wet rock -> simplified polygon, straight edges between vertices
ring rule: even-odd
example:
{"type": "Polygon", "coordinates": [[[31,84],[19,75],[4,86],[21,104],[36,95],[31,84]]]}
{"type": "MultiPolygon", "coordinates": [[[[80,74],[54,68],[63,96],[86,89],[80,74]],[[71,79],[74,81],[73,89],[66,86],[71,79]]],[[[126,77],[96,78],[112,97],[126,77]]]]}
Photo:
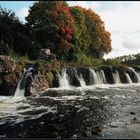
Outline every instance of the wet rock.
{"type": "Polygon", "coordinates": [[[135,115],[137,113],[133,112],[130,112],[131,115],[135,115]]]}
{"type": "Polygon", "coordinates": [[[135,116],[131,121],[131,123],[140,123],[140,122],[135,116]]]}
{"type": "Polygon", "coordinates": [[[134,116],[133,121],[137,121],[137,118],[135,117],[134,116]]]}

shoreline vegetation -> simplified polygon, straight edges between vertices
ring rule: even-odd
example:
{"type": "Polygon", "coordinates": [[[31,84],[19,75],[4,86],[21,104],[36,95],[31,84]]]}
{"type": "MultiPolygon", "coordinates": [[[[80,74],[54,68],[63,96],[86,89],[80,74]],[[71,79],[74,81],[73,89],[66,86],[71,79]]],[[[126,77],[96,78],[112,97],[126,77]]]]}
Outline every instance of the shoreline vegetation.
{"type": "Polygon", "coordinates": [[[4,8],[0,8],[0,55],[8,55],[16,61],[20,61],[24,63],[47,63],[52,63],[50,58],[46,57],[42,58],[41,50],[47,49],[56,56],[53,62],[55,65],[68,66],[66,65],[75,66],[93,66],[109,65],[113,66],[126,65],[139,65],[139,54],[133,56],[132,58],[136,56],[136,60],[131,58],[131,56],[125,56],[104,60],[103,55],[108,53],[112,50],[110,34],[105,28],[104,23],[100,17],[97,13],[90,9],[86,9],[79,6],[70,7],[66,2],[62,1],[52,1],[54,2],[46,1],[39,1],[41,2],[36,2],[29,8],[29,14],[26,18],[25,16],[26,22],[22,23],[18,18],[13,11],[4,8]]]}
{"type": "Polygon", "coordinates": [[[67,66],[76,67],[120,67],[135,66],[139,67],[140,54],[129,56],[124,56],[112,59],[105,60],[103,56],[108,53],[112,50],[110,34],[105,28],[104,23],[100,17],[97,13],[90,9],[86,9],[79,6],[70,7],[66,2],[62,1],[38,1],[31,6],[29,10],[29,15],[25,18],[27,22],[22,23],[18,18],[13,11],[4,8],[0,8],[0,69],[1,67],[0,76],[0,84],[1,94],[8,92],[9,88],[13,87],[12,92],[13,93],[22,74],[24,68],[26,64],[34,64],[37,68],[40,73],[46,77],[49,86],[51,86],[51,82],[53,78],[53,72],[56,72],[60,70],[64,67],[69,67],[67,66]],[[3,61],[4,55],[6,59],[8,55],[14,63],[7,63],[10,61],[4,60],[3,61]],[[10,67],[7,73],[1,68],[6,69],[10,67]],[[14,65],[16,65],[13,71],[10,71],[14,65]],[[2,91],[2,89],[9,86],[6,90],[2,91]],[[42,52],[45,50],[47,53],[42,52]]]}

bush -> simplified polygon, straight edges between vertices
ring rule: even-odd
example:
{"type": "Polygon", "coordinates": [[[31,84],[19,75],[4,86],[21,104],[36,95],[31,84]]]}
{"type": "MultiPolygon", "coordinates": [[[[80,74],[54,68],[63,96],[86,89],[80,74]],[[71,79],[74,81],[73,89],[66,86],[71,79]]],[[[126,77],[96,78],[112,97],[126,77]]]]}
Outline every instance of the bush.
{"type": "Polygon", "coordinates": [[[103,59],[92,58],[91,62],[92,64],[92,66],[101,66],[103,63],[103,59]]]}
{"type": "Polygon", "coordinates": [[[9,45],[2,40],[0,42],[0,55],[8,55],[10,51],[9,45]]]}
{"type": "Polygon", "coordinates": [[[105,60],[105,65],[117,66],[122,64],[116,59],[109,59],[105,60]]]}

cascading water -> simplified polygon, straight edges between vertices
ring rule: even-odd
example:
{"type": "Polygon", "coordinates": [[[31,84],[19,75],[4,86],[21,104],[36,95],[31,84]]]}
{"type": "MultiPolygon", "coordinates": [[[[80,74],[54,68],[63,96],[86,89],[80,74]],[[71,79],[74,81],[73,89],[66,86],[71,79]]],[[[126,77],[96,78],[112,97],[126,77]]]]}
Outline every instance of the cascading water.
{"type": "Polygon", "coordinates": [[[125,73],[126,77],[128,83],[131,84],[132,82],[132,81],[128,73],[125,73]]]}
{"type": "Polygon", "coordinates": [[[128,67],[129,69],[130,70],[134,73],[137,80],[137,83],[140,83],[140,74],[135,71],[134,68],[130,67],[128,67]]]}
{"type": "Polygon", "coordinates": [[[117,70],[114,72],[112,72],[113,78],[114,83],[116,84],[120,84],[121,83],[119,74],[117,70]]]}
{"type": "Polygon", "coordinates": [[[82,87],[86,86],[86,84],[81,74],[79,78],[78,76],[79,83],[80,81],[80,86],[82,87]]]}
{"type": "Polygon", "coordinates": [[[106,78],[103,70],[102,70],[95,72],[95,70],[93,69],[89,69],[90,71],[90,77],[91,85],[96,84],[104,84],[108,83],[106,82],[106,78]]]}
{"type": "Polygon", "coordinates": [[[62,74],[60,74],[62,75],[58,74],[59,80],[59,87],[63,87],[68,88],[70,86],[69,79],[69,78],[66,72],[66,68],[65,68],[63,69],[62,70],[62,74]]]}
{"type": "MultiPolygon", "coordinates": [[[[84,79],[82,74],[80,70],[80,76],[79,73],[76,68],[69,69],[69,74],[66,73],[67,69],[65,68],[63,69],[62,70],[62,74],[58,74],[59,80],[59,87],[68,88],[72,85],[75,86],[75,84],[74,83],[76,80],[76,83],[78,86],[85,87],[86,85],[85,79],[84,79]],[[74,78],[74,82],[73,81],[74,78]]],[[[105,74],[103,70],[95,70],[97,71],[93,70],[95,69],[89,68],[90,75],[89,76],[90,78],[88,86],[89,85],[94,85],[103,84],[107,84],[107,82],[105,74]]],[[[116,69],[112,70],[112,74],[111,72],[113,79],[113,82],[116,84],[121,84],[121,82],[119,74],[117,70],[116,69]]],[[[138,83],[140,82],[140,73],[135,71],[133,68],[128,68],[134,73],[138,83]]],[[[132,83],[133,83],[131,78],[130,77],[128,73],[124,73],[126,77],[126,82],[131,84],[132,83]]]]}
{"type": "Polygon", "coordinates": [[[32,74],[32,70],[33,72],[34,70],[31,66],[29,69],[25,69],[24,67],[24,70],[21,80],[20,80],[16,89],[15,94],[14,96],[17,97],[21,96],[19,97],[24,97],[25,95],[25,90],[27,82],[30,76],[31,78],[32,74]]]}
{"type": "Polygon", "coordinates": [[[90,83],[91,85],[95,84],[99,84],[99,80],[97,75],[95,71],[93,70],[95,69],[89,69],[90,71],[90,83]]]}
{"type": "Polygon", "coordinates": [[[107,82],[106,83],[106,78],[103,70],[99,70],[101,71],[97,71],[98,83],[99,84],[106,84],[107,82]]]}
{"type": "Polygon", "coordinates": [[[83,78],[82,74],[81,73],[79,78],[76,68],[75,70],[74,68],[74,74],[75,76],[78,80],[80,83],[81,88],[82,87],[86,86],[86,84],[83,78]]]}
{"type": "Polygon", "coordinates": [[[103,83],[107,84],[105,83],[107,83],[104,71],[102,69],[101,72],[103,79],[103,83]]]}

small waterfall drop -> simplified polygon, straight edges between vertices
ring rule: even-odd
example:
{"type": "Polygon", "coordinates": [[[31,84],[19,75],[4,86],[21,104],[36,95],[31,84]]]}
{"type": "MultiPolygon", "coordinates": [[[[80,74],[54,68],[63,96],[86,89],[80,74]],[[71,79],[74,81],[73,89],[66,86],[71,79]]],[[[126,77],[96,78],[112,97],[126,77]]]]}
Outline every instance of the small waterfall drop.
{"type": "Polygon", "coordinates": [[[112,72],[113,78],[114,83],[116,84],[120,84],[121,83],[118,71],[114,71],[116,72],[112,72]]]}
{"type": "Polygon", "coordinates": [[[90,83],[91,85],[95,84],[99,84],[100,83],[98,79],[99,78],[94,70],[95,69],[89,69],[90,71],[90,83]]]}
{"type": "Polygon", "coordinates": [[[62,74],[60,74],[62,75],[58,74],[59,80],[59,87],[69,87],[70,86],[69,79],[69,78],[66,72],[66,68],[62,69],[62,74]]]}
{"type": "Polygon", "coordinates": [[[79,78],[76,68],[75,70],[74,68],[74,73],[76,78],[77,78],[79,82],[81,87],[87,86],[86,85],[86,84],[83,78],[82,74],[81,73],[79,78]]]}
{"type": "Polygon", "coordinates": [[[127,81],[129,84],[132,84],[132,81],[128,73],[125,73],[127,81]]]}
{"type": "Polygon", "coordinates": [[[134,73],[137,80],[137,83],[140,83],[140,74],[135,71],[134,68],[130,67],[128,68],[134,73]]]}
{"type": "Polygon", "coordinates": [[[80,81],[80,86],[82,87],[86,86],[86,84],[81,74],[79,78],[78,76],[79,83],[80,81]]]}
{"type": "Polygon", "coordinates": [[[99,70],[101,71],[97,71],[98,83],[99,84],[106,84],[107,82],[106,83],[106,78],[103,70],[99,70]]]}
{"type": "Polygon", "coordinates": [[[24,97],[25,95],[25,90],[28,78],[31,76],[32,76],[32,70],[34,70],[31,66],[28,70],[24,68],[24,71],[20,81],[19,82],[16,89],[15,94],[14,96],[17,97],[24,97]]]}
{"type": "Polygon", "coordinates": [[[95,71],[94,69],[89,69],[90,71],[90,80],[91,82],[90,83],[91,85],[96,84],[106,84],[107,83],[105,75],[103,70],[100,70],[96,72],[95,71]]]}

